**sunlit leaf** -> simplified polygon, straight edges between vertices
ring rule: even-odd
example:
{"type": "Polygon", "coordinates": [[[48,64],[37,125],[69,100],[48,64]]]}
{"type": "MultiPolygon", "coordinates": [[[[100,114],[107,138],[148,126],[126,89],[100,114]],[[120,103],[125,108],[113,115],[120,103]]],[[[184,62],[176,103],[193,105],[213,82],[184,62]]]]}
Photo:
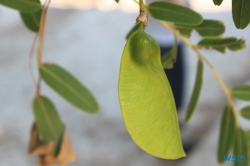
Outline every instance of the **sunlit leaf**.
{"type": "Polygon", "coordinates": [[[226,48],[227,48],[232,51],[236,51],[241,50],[245,48],[245,40],[240,39],[238,40],[234,37],[229,37],[227,38],[210,38],[202,39],[198,44],[199,47],[202,48],[212,48],[222,53],[225,53],[226,48]]]}
{"type": "Polygon", "coordinates": [[[215,20],[203,20],[203,21],[200,25],[194,26],[188,26],[178,25],[174,25],[176,29],[180,31],[181,34],[187,37],[190,37],[192,30],[196,30],[201,36],[206,38],[209,37],[218,37],[222,35],[225,31],[225,27],[223,23],[223,22],[215,20]]]}
{"type": "Polygon", "coordinates": [[[161,60],[163,68],[166,69],[172,69],[174,65],[175,61],[176,62],[178,47],[177,37],[175,37],[174,45],[173,46],[171,50],[165,54],[163,56],[161,60]]]}
{"type": "Polygon", "coordinates": [[[224,156],[227,156],[232,148],[234,144],[237,132],[236,120],[235,116],[233,112],[233,108],[229,105],[227,105],[224,109],[221,122],[220,131],[219,142],[218,151],[217,158],[218,156],[218,161],[219,163],[223,163],[224,161],[224,156]]]}
{"type": "Polygon", "coordinates": [[[188,107],[185,119],[186,122],[188,122],[192,116],[195,110],[200,94],[202,86],[203,80],[203,64],[202,60],[199,60],[197,66],[196,80],[195,83],[193,91],[188,107]]]}
{"type": "Polygon", "coordinates": [[[64,127],[58,114],[56,110],[51,101],[47,98],[42,96],[37,96],[39,97],[36,97],[33,103],[33,110],[37,125],[39,132],[40,133],[42,137],[44,142],[47,143],[51,141],[55,142],[55,148],[53,152],[54,155],[57,155],[59,151],[60,144],[60,140],[64,130],[64,127]]]}
{"type": "Polygon", "coordinates": [[[248,136],[248,140],[247,138],[248,142],[248,156],[247,154],[248,158],[248,162],[250,163],[250,130],[249,130],[246,132],[248,136]]]}
{"type": "Polygon", "coordinates": [[[223,1],[224,0],[213,0],[214,4],[220,6],[223,1]]]}
{"type": "Polygon", "coordinates": [[[125,125],[130,135],[136,144],[145,151],[150,154],[157,157],[167,159],[176,159],[185,156],[182,145],[176,109],[174,99],[170,85],[161,64],[160,57],[160,48],[156,40],[144,32],[141,22],[139,29],[129,37],[124,49],[121,62],[119,82],[119,89],[118,87],[120,104],[125,125]]]}
{"type": "Polygon", "coordinates": [[[76,107],[89,113],[96,113],[98,110],[98,104],[97,102],[89,90],[84,86],[74,77],[72,75],[62,68],[55,64],[47,63],[45,63],[39,67],[40,72],[43,79],[47,84],[59,94],[66,100],[76,107]]]}
{"type": "Polygon", "coordinates": [[[175,27],[177,28],[176,29],[178,29],[181,35],[188,38],[190,37],[192,32],[193,28],[187,27],[189,28],[183,28],[181,25],[176,25],[175,27]],[[176,26],[177,26],[179,27],[176,27],[176,26]]]}
{"type": "Polygon", "coordinates": [[[198,13],[194,11],[189,8],[175,4],[167,2],[152,2],[154,3],[150,3],[148,7],[149,11],[154,18],[161,20],[172,22],[177,24],[194,26],[197,25],[201,24],[203,19],[201,15],[198,13]]]}
{"type": "Polygon", "coordinates": [[[39,10],[40,8],[41,10],[41,4],[39,0],[0,0],[0,4],[1,4],[8,7],[18,10],[21,12],[28,13],[33,13],[39,10]]]}
{"type": "Polygon", "coordinates": [[[232,10],[233,20],[236,27],[236,28],[241,29],[243,29],[247,27],[250,21],[250,9],[249,11],[250,5],[250,0],[232,0],[232,10]]]}
{"type": "MultiPolygon", "coordinates": [[[[127,33],[126,38],[127,40],[131,34],[132,34],[139,28],[140,24],[137,24],[133,26],[131,30],[127,33]]],[[[142,27],[145,28],[145,26],[142,27]]]]}
{"type": "Polygon", "coordinates": [[[33,13],[26,13],[20,12],[21,17],[25,25],[32,31],[37,32],[39,28],[41,15],[42,14],[42,10],[38,10],[37,12],[33,13]]]}
{"type": "Polygon", "coordinates": [[[244,118],[249,119],[250,119],[250,106],[246,106],[248,107],[244,107],[240,112],[240,113],[244,118]]]}
{"type": "Polygon", "coordinates": [[[250,85],[244,85],[242,86],[238,86],[233,88],[231,91],[232,96],[236,98],[241,100],[250,101],[250,85]]]}
{"type": "Polygon", "coordinates": [[[241,157],[240,160],[242,162],[235,162],[235,166],[249,166],[249,161],[248,152],[249,154],[248,148],[249,138],[246,132],[241,129],[239,129],[239,131],[237,133],[236,139],[234,147],[234,154],[235,156],[239,156],[241,157]],[[242,157],[243,156],[245,157],[242,157]]]}
{"type": "Polygon", "coordinates": [[[196,30],[201,36],[206,37],[216,37],[220,36],[224,33],[225,29],[225,28],[224,24],[220,21],[214,20],[203,20],[203,21],[200,25],[194,26],[188,26],[180,25],[176,24],[174,25],[177,30],[179,30],[182,35],[186,37],[190,37],[192,30],[196,30]]]}

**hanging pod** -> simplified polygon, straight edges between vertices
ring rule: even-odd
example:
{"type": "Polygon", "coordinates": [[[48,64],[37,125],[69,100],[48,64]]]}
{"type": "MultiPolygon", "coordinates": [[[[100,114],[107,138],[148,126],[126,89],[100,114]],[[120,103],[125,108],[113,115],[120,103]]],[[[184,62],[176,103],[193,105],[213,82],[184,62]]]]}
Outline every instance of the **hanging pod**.
{"type": "Polygon", "coordinates": [[[158,44],[155,39],[146,33],[144,31],[142,22],[138,29],[128,39],[123,52],[120,69],[119,84],[119,96],[120,104],[125,125],[130,135],[136,144],[145,151],[150,154],[157,157],[167,159],[176,159],[186,156],[182,146],[176,108],[171,88],[162,66],[160,56],[160,49],[158,44]]]}

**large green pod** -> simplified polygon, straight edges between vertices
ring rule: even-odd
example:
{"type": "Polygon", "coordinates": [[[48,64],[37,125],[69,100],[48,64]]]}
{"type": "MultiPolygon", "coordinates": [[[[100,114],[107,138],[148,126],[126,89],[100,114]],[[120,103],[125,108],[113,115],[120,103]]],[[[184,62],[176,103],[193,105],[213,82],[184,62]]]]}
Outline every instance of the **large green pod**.
{"type": "Polygon", "coordinates": [[[125,125],[130,135],[136,144],[145,151],[150,154],[157,157],[167,159],[175,159],[186,156],[183,150],[180,134],[176,108],[171,88],[162,66],[160,56],[160,49],[158,43],[151,36],[144,32],[143,25],[140,26],[129,38],[124,49],[121,62],[119,82],[119,96],[120,104],[125,125]]]}

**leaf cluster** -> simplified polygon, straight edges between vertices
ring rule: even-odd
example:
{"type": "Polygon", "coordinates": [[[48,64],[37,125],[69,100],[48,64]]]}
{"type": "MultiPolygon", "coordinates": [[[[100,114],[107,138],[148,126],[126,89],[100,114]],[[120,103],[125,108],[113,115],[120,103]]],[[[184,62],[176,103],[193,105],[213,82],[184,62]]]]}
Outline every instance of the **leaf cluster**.
{"type": "MultiPolygon", "coordinates": [[[[193,48],[197,49],[212,49],[220,52],[224,54],[227,49],[231,51],[238,51],[245,48],[245,40],[232,37],[222,37],[226,27],[224,26],[223,22],[216,20],[203,19],[201,15],[188,8],[166,2],[153,2],[146,7],[152,17],[161,21],[171,22],[172,23],[171,27],[172,31],[179,31],[179,36],[190,38],[193,31],[196,31],[202,38],[196,45],[192,45],[193,48]]],[[[218,159],[219,163],[224,163],[224,156],[229,154],[232,149],[235,155],[240,155],[244,154],[246,158],[245,165],[249,165],[249,150],[248,145],[250,141],[246,132],[240,126],[238,121],[237,113],[233,105],[230,103],[224,108],[221,124],[218,154],[218,159]]],[[[194,113],[201,92],[203,80],[203,56],[199,54],[198,55],[197,69],[195,82],[193,90],[187,110],[185,121],[188,122],[194,113]]],[[[172,49],[162,57],[162,66],[166,69],[172,69],[177,55],[177,43],[175,39],[172,49]]],[[[233,88],[230,92],[233,97],[243,100],[250,100],[250,86],[241,86],[233,88]]],[[[250,120],[250,106],[247,106],[240,111],[241,116],[250,120]]],[[[239,24],[239,27],[245,27],[244,22],[250,22],[243,19],[239,24]]],[[[214,0],[215,4],[220,4],[222,0],[214,0]]],[[[245,6],[241,9],[244,10],[245,6]]],[[[242,18],[236,18],[237,20],[242,18]]],[[[244,13],[242,15],[243,18],[244,13]]]]}

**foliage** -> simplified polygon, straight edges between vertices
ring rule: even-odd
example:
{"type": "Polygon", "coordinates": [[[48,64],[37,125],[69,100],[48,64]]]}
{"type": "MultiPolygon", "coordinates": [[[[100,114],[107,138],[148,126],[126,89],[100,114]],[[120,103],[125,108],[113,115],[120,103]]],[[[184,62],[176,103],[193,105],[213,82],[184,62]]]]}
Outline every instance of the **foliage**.
{"type": "MultiPolygon", "coordinates": [[[[203,19],[200,14],[186,7],[166,2],[154,2],[144,6],[142,0],[138,2],[140,9],[140,16],[135,20],[141,23],[134,26],[127,36],[127,42],[124,49],[121,63],[119,83],[119,96],[122,113],[128,131],[135,143],[144,150],[152,155],[162,158],[169,159],[176,159],[185,156],[181,142],[178,120],[173,95],[168,80],[163,72],[163,68],[168,69],[173,68],[176,60],[177,52],[177,37],[181,40],[197,54],[198,59],[196,77],[193,92],[191,96],[185,120],[186,122],[190,120],[194,114],[197,103],[201,92],[203,80],[203,64],[207,64],[212,71],[219,82],[226,95],[228,102],[223,112],[220,129],[220,134],[217,157],[219,163],[224,163],[223,156],[227,155],[232,152],[236,155],[245,155],[246,159],[243,165],[249,165],[250,157],[250,136],[249,131],[244,131],[239,121],[240,116],[250,120],[250,105],[238,111],[233,102],[233,97],[239,100],[250,101],[250,85],[238,86],[230,90],[225,84],[211,63],[200,53],[199,49],[212,49],[224,53],[226,49],[233,51],[238,51],[245,48],[245,40],[232,37],[221,37],[226,30],[223,22],[216,20],[203,19]],[[145,25],[147,25],[145,11],[152,17],[158,20],[175,35],[175,41],[172,49],[160,59],[160,53],[159,46],[153,38],[144,32],[145,25]],[[192,44],[187,40],[191,35],[193,31],[197,31],[202,38],[197,44],[192,44]]],[[[33,104],[33,110],[38,132],[37,137],[41,138],[41,146],[46,147],[51,141],[55,145],[51,151],[46,152],[56,159],[64,147],[65,133],[63,124],[57,111],[50,99],[41,95],[40,85],[42,80],[67,101],[79,109],[88,113],[96,113],[99,108],[97,101],[88,89],[66,70],[59,66],[52,63],[43,63],[42,60],[44,40],[44,29],[46,18],[46,12],[51,0],[46,0],[43,6],[39,0],[0,0],[0,4],[14,9],[18,10],[25,25],[32,31],[37,33],[35,42],[39,39],[39,44],[37,50],[37,59],[39,74],[36,84],[37,88],[35,98],[33,104]]],[[[243,29],[247,27],[250,20],[250,0],[232,0],[232,14],[235,27],[239,29],[243,29]]],[[[215,5],[221,5],[224,0],[213,0],[215,5]]],[[[56,162],[66,164],[75,158],[74,157],[61,162],[56,162]]],[[[67,157],[67,148],[63,153],[67,157]]],[[[74,153],[70,149],[68,153],[74,153]]],[[[114,0],[118,3],[120,0],[114,0]]]]}

